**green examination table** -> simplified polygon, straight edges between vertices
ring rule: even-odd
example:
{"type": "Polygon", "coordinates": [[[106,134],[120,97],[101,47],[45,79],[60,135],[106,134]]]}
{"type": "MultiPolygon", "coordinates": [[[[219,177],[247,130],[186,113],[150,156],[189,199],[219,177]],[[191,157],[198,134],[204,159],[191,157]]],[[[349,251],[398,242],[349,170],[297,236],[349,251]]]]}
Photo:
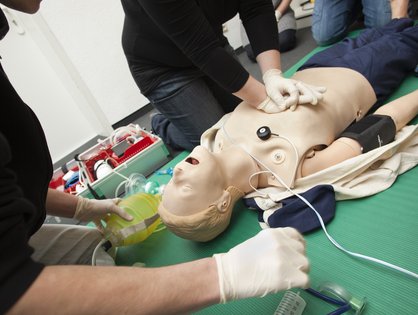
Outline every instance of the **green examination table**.
{"type": "MultiPolygon", "coordinates": [[[[360,199],[337,202],[335,217],[326,227],[333,238],[348,250],[377,258],[418,273],[418,166],[397,177],[392,187],[378,194],[360,199]]],[[[304,235],[307,243],[307,255],[311,264],[310,278],[312,288],[316,289],[318,285],[327,281],[335,283],[347,290],[356,298],[367,298],[367,304],[363,314],[372,315],[418,315],[418,280],[399,272],[377,264],[349,256],[335,247],[327,238],[322,229],[304,235]]],[[[137,262],[143,263],[148,267],[157,267],[175,264],[212,256],[215,253],[225,252],[234,246],[257,234],[261,229],[258,223],[256,212],[246,208],[240,201],[235,207],[229,228],[214,240],[206,243],[199,243],[179,238],[166,229],[152,234],[148,239],[139,244],[119,248],[116,261],[118,265],[132,265],[137,262]]],[[[274,314],[284,294],[283,292],[260,298],[253,298],[209,307],[194,314],[235,314],[239,315],[254,314],[274,314]]],[[[326,314],[339,308],[300,289],[295,289],[307,303],[303,315],[317,315],[326,314]]],[[[411,75],[390,98],[394,99],[418,89],[418,78],[411,75]]],[[[286,72],[288,77],[309,57],[321,49],[317,48],[286,72]]],[[[161,169],[174,166],[187,156],[188,152],[183,152],[161,169]]],[[[170,175],[153,175],[151,179],[163,184],[169,181],[170,175]]],[[[412,123],[418,123],[418,116],[412,123]]],[[[355,314],[351,311],[344,314],[355,314]]]]}

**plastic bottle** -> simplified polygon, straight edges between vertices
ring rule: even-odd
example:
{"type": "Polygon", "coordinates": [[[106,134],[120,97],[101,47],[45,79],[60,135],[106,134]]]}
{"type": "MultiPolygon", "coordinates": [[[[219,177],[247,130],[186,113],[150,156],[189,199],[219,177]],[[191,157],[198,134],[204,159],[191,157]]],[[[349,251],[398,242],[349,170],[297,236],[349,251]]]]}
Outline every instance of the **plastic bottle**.
{"type": "Polygon", "coordinates": [[[114,246],[123,246],[130,245],[141,242],[148,238],[162,223],[157,211],[161,199],[160,195],[155,195],[143,192],[140,192],[132,195],[121,201],[118,205],[128,213],[135,218],[131,221],[127,221],[115,214],[111,214],[106,221],[105,236],[112,244],[114,246]]]}

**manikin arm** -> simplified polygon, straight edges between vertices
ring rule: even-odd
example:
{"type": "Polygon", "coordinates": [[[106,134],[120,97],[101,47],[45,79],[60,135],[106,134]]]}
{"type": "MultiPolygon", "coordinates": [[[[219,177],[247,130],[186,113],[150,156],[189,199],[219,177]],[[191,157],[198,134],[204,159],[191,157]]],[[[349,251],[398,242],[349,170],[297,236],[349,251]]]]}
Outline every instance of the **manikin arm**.
{"type": "MultiPolygon", "coordinates": [[[[343,137],[336,140],[329,146],[325,149],[321,151],[316,151],[314,157],[305,159],[302,166],[302,177],[309,175],[361,154],[361,145],[353,139],[343,137]]],[[[413,92],[397,99],[379,108],[374,114],[385,115],[389,116],[393,119],[397,132],[418,114],[418,90],[413,92]]]]}

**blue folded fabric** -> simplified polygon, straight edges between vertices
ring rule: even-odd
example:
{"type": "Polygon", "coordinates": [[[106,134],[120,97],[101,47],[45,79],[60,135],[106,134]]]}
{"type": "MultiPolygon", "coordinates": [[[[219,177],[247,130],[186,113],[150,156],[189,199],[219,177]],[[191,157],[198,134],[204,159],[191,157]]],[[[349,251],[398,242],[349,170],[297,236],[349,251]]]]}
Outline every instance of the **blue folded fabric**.
{"type": "MultiPolygon", "coordinates": [[[[282,206],[277,208],[267,219],[267,222],[265,222],[263,216],[264,210],[258,207],[253,197],[244,199],[244,202],[247,207],[254,209],[258,211],[258,221],[266,223],[272,228],[279,227],[292,227],[296,229],[301,233],[307,233],[315,230],[321,227],[319,220],[314,211],[310,208],[300,199],[296,196],[292,196],[281,200],[282,206]]],[[[318,185],[301,194],[306,200],[308,200],[321,216],[325,224],[332,220],[335,214],[335,208],[336,204],[334,188],[330,185],[318,185]]]]}

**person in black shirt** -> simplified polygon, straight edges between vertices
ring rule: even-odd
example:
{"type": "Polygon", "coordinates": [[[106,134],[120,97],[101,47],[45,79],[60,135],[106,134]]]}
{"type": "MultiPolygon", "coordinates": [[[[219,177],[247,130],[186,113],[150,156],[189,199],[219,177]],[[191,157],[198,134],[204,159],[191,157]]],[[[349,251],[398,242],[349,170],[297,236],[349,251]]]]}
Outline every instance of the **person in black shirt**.
{"type": "MultiPolygon", "coordinates": [[[[212,304],[236,299],[263,295],[292,287],[307,287],[309,282],[308,274],[309,264],[305,254],[305,242],[295,229],[273,229],[261,232],[229,252],[179,265],[153,269],[132,267],[98,266],[88,266],[94,249],[101,238],[99,230],[82,226],[50,225],[43,224],[46,213],[88,221],[94,221],[114,212],[129,221],[129,216],[116,205],[117,200],[90,200],[47,188],[52,175],[51,159],[43,130],[35,114],[21,99],[0,65],[0,102],[4,109],[0,118],[0,314],[118,314],[122,309],[124,314],[152,313],[160,314],[188,312],[212,304]],[[256,270],[260,270],[257,274],[257,284],[252,278],[256,270]]],[[[2,4],[27,13],[35,13],[39,8],[40,0],[0,0],[2,4]]],[[[4,37],[8,30],[7,20],[0,9],[0,40],[4,37]]]]}
{"type": "Polygon", "coordinates": [[[265,0],[122,0],[125,16],[122,38],[122,43],[131,73],[143,95],[147,97],[160,113],[152,117],[152,127],[165,143],[174,148],[191,150],[199,143],[201,134],[220,119],[226,113],[232,111],[241,99],[265,112],[277,112],[302,103],[316,104],[325,89],[286,79],[281,76],[281,69],[277,26],[272,1],[265,0]],[[239,13],[263,76],[264,85],[251,76],[234,57],[234,53],[222,31],[223,24],[239,13]]]}

